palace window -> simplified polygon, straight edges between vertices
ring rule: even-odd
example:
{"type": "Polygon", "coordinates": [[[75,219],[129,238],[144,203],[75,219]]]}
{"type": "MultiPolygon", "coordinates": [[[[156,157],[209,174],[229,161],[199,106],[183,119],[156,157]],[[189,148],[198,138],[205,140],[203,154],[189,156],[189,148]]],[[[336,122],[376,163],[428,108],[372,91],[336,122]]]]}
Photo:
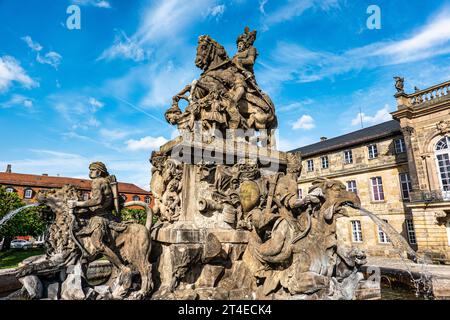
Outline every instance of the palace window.
{"type": "Polygon", "coordinates": [[[26,189],[24,193],[24,198],[29,199],[31,199],[33,195],[33,190],[31,189],[26,189]]]}
{"type": "Polygon", "coordinates": [[[450,247],[450,221],[448,221],[446,226],[447,232],[448,244],[450,247]]]}
{"type": "Polygon", "coordinates": [[[307,171],[314,171],[314,163],[312,159],[311,160],[307,160],[307,171]]]}
{"type": "Polygon", "coordinates": [[[409,200],[410,198],[410,193],[412,188],[411,186],[411,182],[409,173],[402,173],[398,176],[400,176],[400,180],[402,197],[405,200],[409,200]]]}
{"type": "Polygon", "coordinates": [[[140,197],[136,195],[135,196],[134,195],[132,199],[134,200],[132,201],[140,201],[140,197]]]}
{"type": "Polygon", "coordinates": [[[358,220],[353,220],[352,222],[351,220],[352,226],[352,238],[353,242],[361,242],[363,241],[362,236],[361,222],[358,220]]]}
{"type": "Polygon", "coordinates": [[[15,190],[11,187],[7,187],[6,190],[6,192],[11,193],[15,192],[15,190]]]}
{"type": "Polygon", "coordinates": [[[348,191],[353,192],[356,194],[358,193],[357,190],[356,180],[349,180],[351,181],[347,181],[347,189],[348,191]]]}
{"type": "Polygon", "coordinates": [[[413,223],[414,222],[410,219],[406,219],[405,221],[406,225],[408,240],[410,244],[417,244],[416,239],[415,231],[413,223]]]}
{"type": "Polygon", "coordinates": [[[302,188],[299,188],[298,191],[298,197],[299,199],[303,198],[303,192],[302,188]]]}
{"type": "Polygon", "coordinates": [[[368,148],[369,159],[373,159],[377,157],[378,157],[378,153],[377,146],[376,144],[371,144],[373,145],[369,145],[368,148]]]}
{"type": "MultiPolygon", "coordinates": [[[[385,232],[378,226],[378,232],[379,242],[382,243],[390,243],[391,241],[385,232]]],[[[389,222],[386,220],[382,220],[387,223],[389,222]]]]}
{"type": "Polygon", "coordinates": [[[375,201],[384,201],[384,194],[382,182],[382,178],[380,177],[375,177],[371,178],[372,191],[373,199],[375,201]]]}
{"type": "Polygon", "coordinates": [[[145,202],[146,204],[150,204],[151,200],[150,196],[146,196],[145,198],[145,202]]]}
{"type": "Polygon", "coordinates": [[[345,164],[349,164],[353,163],[353,159],[352,150],[348,150],[344,151],[344,162],[345,164]]]}
{"type": "Polygon", "coordinates": [[[446,136],[437,142],[435,149],[437,165],[439,172],[439,178],[441,185],[441,187],[445,194],[443,194],[444,198],[447,198],[447,194],[450,190],[450,153],[449,144],[450,138],[446,136]]]}
{"type": "Polygon", "coordinates": [[[328,156],[323,156],[322,158],[321,156],[321,161],[322,167],[323,169],[327,169],[329,166],[328,156]]]}
{"type": "Polygon", "coordinates": [[[395,152],[397,154],[402,153],[406,151],[406,146],[403,138],[399,138],[399,139],[394,140],[395,152]]]}

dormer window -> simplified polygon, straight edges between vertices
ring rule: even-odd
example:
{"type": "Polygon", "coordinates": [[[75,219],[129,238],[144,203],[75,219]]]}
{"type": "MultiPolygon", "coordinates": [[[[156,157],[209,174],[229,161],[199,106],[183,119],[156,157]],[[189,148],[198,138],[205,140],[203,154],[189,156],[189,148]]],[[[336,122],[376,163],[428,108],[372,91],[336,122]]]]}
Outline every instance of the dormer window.
{"type": "Polygon", "coordinates": [[[33,196],[33,190],[31,189],[26,189],[24,192],[24,198],[27,199],[31,199],[33,196]]]}

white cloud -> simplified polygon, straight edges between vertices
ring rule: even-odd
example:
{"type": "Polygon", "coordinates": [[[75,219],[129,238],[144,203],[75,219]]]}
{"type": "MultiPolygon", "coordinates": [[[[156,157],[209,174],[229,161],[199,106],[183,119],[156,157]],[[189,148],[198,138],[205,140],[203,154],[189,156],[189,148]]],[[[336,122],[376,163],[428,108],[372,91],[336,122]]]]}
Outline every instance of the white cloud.
{"type": "Polygon", "coordinates": [[[33,100],[29,98],[22,95],[16,94],[14,94],[9,100],[5,102],[0,104],[0,107],[3,108],[9,108],[15,106],[23,106],[27,108],[29,108],[33,107],[33,100]]]}
{"type": "Polygon", "coordinates": [[[221,17],[224,14],[226,7],[223,3],[222,5],[219,5],[211,7],[208,11],[208,14],[211,16],[216,18],[217,19],[221,17]]]}
{"type": "Polygon", "coordinates": [[[385,105],[383,108],[376,111],[375,115],[371,116],[364,113],[358,113],[355,118],[351,121],[352,126],[356,126],[361,124],[361,119],[362,121],[364,126],[369,126],[392,120],[392,117],[390,113],[390,109],[389,105],[385,105]]]}
{"type": "Polygon", "coordinates": [[[259,11],[264,14],[265,14],[265,6],[268,1],[269,0],[260,0],[259,3],[259,11]]]}
{"type": "Polygon", "coordinates": [[[16,82],[29,89],[29,88],[38,87],[40,84],[28,76],[24,69],[21,67],[19,62],[14,58],[10,56],[4,56],[0,58],[0,93],[7,91],[10,87],[13,82],[16,82]]]}
{"type": "Polygon", "coordinates": [[[47,64],[57,69],[61,62],[62,58],[62,56],[58,53],[54,51],[50,51],[43,55],[43,56],[39,53],[43,50],[43,46],[42,46],[38,43],[34,41],[33,41],[31,37],[27,35],[27,36],[20,38],[24,41],[25,41],[29,48],[33,51],[37,52],[36,59],[37,62],[43,64],[47,64]]]}
{"type": "Polygon", "coordinates": [[[296,17],[300,16],[306,11],[310,9],[321,9],[327,11],[333,8],[339,8],[339,0],[304,0],[300,1],[296,0],[290,0],[272,12],[267,13],[264,8],[264,7],[268,1],[260,1],[260,6],[259,8],[261,12],[265,13],[262,29],[266,30],[270,27],[276,24],[291,20],[296,17]]]}
{"type": "Polygon", "coordinates": [[[210,9],[218,4],[217,0],[167,0],[163,1],[157,1],[151,6],[147,8],[142,22],[135,36],[141,44],[153,44],[157,42],[161,45],[161,41],[167,44],[176,46],[179,38],[186,34],[193,22],[198,22],[200,18],[205,17],[210,9]]]}
{"type": "Polygon", "coordinates": [[[140,46],[136,39],[130,39],[121,29],[116,31],[115,39],[113,45],[105,50],[97,60],[112,60],[118,58],[129,59],[138,62],[142,61],[146,59],[148,55],[146,51],[140,46]]]}
{"type": "Polygon", "coordinates": [[[30,48],[34,51],[40,51],[44,48],[38,43],[33,41],[31,37],[30,36],[27,36],[20,38],[25,41],[29,47],[30,48]]]}
{"type": "Polygon", "coordinates": [[[62,58],[62,57],[59,53],[52,51],[51,51],[42,56],[38,53],[36,58],[37,62],[41,63],[42,64],[47,64],[57,69],[61,62],[62,58]]]}
{"type": "Polygon", "coordinates": [[[81,5],[92,6],[100,8],[104,8],[108,9],[111,8],[110,2],[105,0],[73,0],[73,3],[79,5],[81,5]]]}
{"type": "Polygon", "coordinates": [[[306,106],[311,104],[315,102],[311,99],[307,98],[306,99],[302,101],[298,101],[291,103],[279,106],[276,111],[281,113],[286,112],[301,110],[306,106]]]}
{"type": "Polygon", "coordinates": [[[161,136],[157,137],[146,136],[138,140],[131,139],[127,141],[126,140],[127,149],[133,151],[150,151],[159,147],[167,142],[167,141],[168,140],[161,136]]]}
{"type": "Polygon", "coordinates": [[[413,36],[403,39],[377,42],[361,47],[350,49],[341,53],[335,53],[323,51],[314,51],[297,44],[280,41],[276,45],[274,50],[271,54],[271,63],[262,61],[258,64],[262,66],[259,77],[264,85],[270,88],[278,88],[282,82],[291,81],[303,83],[317,81],[353,71],[357,72],[364,69],[371,69],[383,66],[389,66],[412,62],[422,61],[434,57],[450,53],[450,10],[441,9],[447,14],[437,15],[417,31],[412,32],[413,36]]]}
{"type": "Polygon", "coordinates": [[[104,138],[108,140],[119,140],[124,138],[131,134],[130,132],[124,131],[123,130],[107,129],[104,128],[100,130],[100,135],[104,138]]]}
{"type": "Polygon", "coordinates": [[[92,97],[90,97],[88,101],[88,103],[92,106],[93,112],[95,112],[102,108],[104,105],[104,103],[92,97]]]}
{"type": "Polygon", "coordinates": [[[313,118],[309,115],[303,115],[292,124],[292,128],[295,130],[299,129],[308,130],[313,129],[315,126],[315,122],[313,118]]]}

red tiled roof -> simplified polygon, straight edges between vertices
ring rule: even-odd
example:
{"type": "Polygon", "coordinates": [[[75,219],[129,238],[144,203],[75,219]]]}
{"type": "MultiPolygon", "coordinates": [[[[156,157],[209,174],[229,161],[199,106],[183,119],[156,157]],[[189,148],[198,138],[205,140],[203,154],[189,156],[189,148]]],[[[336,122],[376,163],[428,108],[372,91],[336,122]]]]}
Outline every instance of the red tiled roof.
{"type": "MultiPolygon", "coordinates": [[[[87,179],[70,178],[66,177],[61,177],[38,175],[0,172],[0,184],[4,185],[37,187],[60,188],[67,184],[73,185],[82,190],[91,190],[91,180],[87,179]]],[[[140,194],[151,194],[151,192],[144,190],[133,184],[129,183],[119,182],[119,193],[140,194]]]]}

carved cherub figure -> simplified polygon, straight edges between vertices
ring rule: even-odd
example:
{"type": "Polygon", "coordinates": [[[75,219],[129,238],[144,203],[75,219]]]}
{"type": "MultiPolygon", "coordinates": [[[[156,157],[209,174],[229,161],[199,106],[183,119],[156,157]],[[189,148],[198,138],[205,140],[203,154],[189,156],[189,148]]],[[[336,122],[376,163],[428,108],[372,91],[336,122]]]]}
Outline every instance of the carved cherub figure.
{"type": "Polygon", "coordinates": [[[162,210],[162,216],[170,222],[174,221],[178,218],[179,214],[178,208],[181,201],[179,194],[179,181],[176,179],[172,179],[169,183],[165,192],[162,198],[162,203],[164,210],[162,210]]]}

